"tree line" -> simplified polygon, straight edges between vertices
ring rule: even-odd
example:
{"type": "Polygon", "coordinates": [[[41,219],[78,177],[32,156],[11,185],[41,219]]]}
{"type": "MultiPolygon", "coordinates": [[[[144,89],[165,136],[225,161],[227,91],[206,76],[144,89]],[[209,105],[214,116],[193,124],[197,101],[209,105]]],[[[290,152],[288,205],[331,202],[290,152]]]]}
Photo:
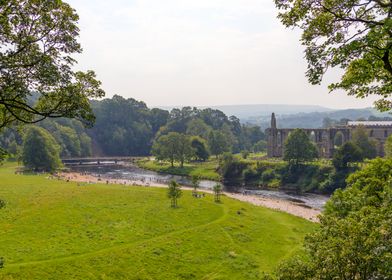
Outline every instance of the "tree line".
{"type": "Polygon", "coordinates": [[[16,126],[5,128],[0,136],[0,146],[16,159],[22,159],[25,136],[32,126],[39,127],[41,134],[47,132],[55,141],[48,141],[55,143],[58,147],[60,157],[82,157],[94,155],[117,156],[144,156],[153,154],[160,159],[168,160],[173,163],[178,161],[181,166],[188,160],[205,161],[211,155],[217,156],[225,152],[237,152],[244,150],[260,151],[266,148],[265,136],[259,127],[242,125],[236,117],[228,117],[222,112],[218,110],[186,107],[169,111],[155,108],[151,109],[143,102],[131,98],[127,99],[117,95],[113,97],[99,101],[90,101],[92,110],[96,117],[95,124],[91,129],[78,120],[62,118],[44,120],[34,125],[16,126]]]}

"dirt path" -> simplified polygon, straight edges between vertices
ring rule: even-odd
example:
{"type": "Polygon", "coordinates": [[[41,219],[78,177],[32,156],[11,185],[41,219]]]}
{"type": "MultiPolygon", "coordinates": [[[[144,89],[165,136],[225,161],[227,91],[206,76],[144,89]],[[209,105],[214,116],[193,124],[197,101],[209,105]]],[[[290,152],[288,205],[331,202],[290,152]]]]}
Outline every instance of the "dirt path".
{"type": "MultiPolygon", "coordinates": [[[[249,195],[234,193],[225,192],[224,194],[229,197],[258,206],[261,206],[291,214],[308,220],[314,222],[318,222],[318,215],[322,212],[319,210],[305,207],[289,201],[264,197],[259,195],[249,195]]],[[[60,173],[59,178],[66,181],[70,181],[82,183],[96,183],[128,185],[166,188],[168,184],[153,183],[137,180],[111,179],[101,178],[86,174],[72,172],[70,173],[60,173]]],[[[200,189],[201,192],[211,193],[213,191],[200,189]]],[[[190,190],[193,188],[183,186],[184,189],[190,190]]]]}

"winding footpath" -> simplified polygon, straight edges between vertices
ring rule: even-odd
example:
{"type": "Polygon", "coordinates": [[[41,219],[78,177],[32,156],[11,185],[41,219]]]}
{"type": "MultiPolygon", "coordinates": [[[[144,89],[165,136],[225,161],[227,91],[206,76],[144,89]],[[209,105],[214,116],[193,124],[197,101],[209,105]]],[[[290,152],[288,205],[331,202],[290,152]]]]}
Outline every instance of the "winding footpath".
{"type": "Polygon", "coordinates": [[[38,265],[47,263],[58,262],[62,262],[73,261],[77,259],[91,258],[98,255],[108,253],[115,250],[119,250],[131,248],[149,242],[172,236],[179,234],[181,235],[185,233],[190,231],[207,227],[211,225],[220,223],[226,219],[228,215],[228,208],[222,204],[222,215],[216,219],[203,224],[196,225],[192,227],[180,229],[145,239],[128,243],[107,247],[94,251],[87,252],[78,254],[74,254],[67,256],[58,257],[25,262],[13,263],[7,265],[7,268],[18,267],[22,267],[34,265],[38,265]]]}

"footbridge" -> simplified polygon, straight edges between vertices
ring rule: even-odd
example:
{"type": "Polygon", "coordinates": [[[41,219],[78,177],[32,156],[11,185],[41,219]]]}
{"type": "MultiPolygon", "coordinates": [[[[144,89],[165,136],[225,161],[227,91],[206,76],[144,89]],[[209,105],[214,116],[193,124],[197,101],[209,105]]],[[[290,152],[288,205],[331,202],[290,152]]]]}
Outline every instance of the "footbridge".
{"type": "Polygon", "coordinates": [[[101,165],[116,164],[120,162],[130,162],[134,161],[137,157],[82,157],[78,158],[74,157],[76,158],[63,158],[61,159],[64,165],[95,165],[101,165]]]}

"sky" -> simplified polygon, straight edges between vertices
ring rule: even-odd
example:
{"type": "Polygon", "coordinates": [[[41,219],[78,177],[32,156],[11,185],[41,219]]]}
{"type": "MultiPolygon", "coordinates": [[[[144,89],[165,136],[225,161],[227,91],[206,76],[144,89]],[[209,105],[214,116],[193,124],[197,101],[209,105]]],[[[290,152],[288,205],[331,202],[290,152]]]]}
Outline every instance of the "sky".
{"type": "Polygon", "coordinates": [[[356,99],[341,92],[329,93],[327,87],[330,82],[338,81],[341,71],[337,69],[328,72],[323,83],[317,86],[308,84],[305,74],[307,66],[300,40],[300,30],[286,29],[277,18],[278,12],[272,0],[78,0],[65,0],[79,13],[80,41],[84,50],[82,54],[75,56],[78,61],[77,69],[82,70],[94,69],[108,98],[116,94],[146,102],[148,106],[203,106],[249,104],[280,104],[319,105],[331,108],[359,108],[372,106],[373,99],[356,99]]]}

